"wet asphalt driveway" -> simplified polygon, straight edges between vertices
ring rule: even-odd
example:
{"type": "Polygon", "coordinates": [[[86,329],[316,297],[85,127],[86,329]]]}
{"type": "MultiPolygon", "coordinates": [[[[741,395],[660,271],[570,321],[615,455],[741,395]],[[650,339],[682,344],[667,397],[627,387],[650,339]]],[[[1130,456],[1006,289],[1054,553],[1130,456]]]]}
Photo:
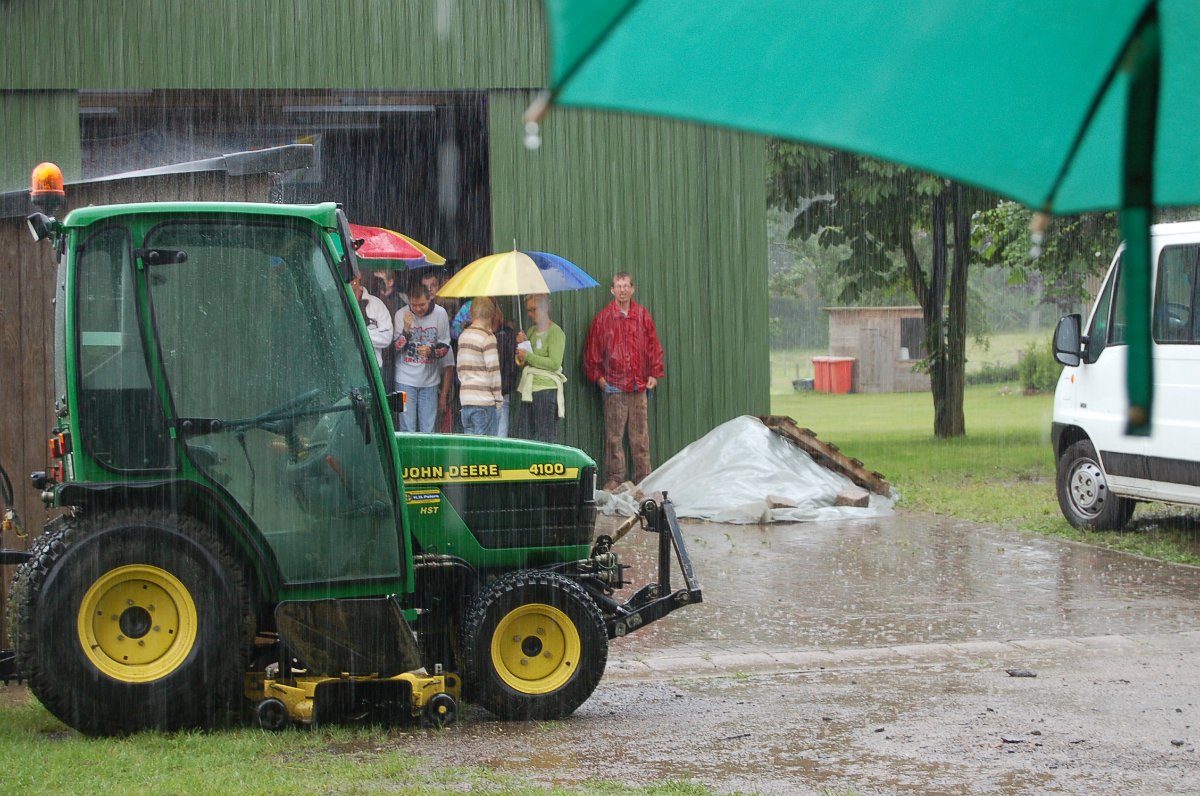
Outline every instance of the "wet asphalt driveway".
{"type": "MultiPolygon", "coordinates": [[[[591,778],[646,785],[670,779],[703,783],[720,792],[797,793],[1200,793],[1200,568],[1166,564],[1071,543],[930,516],[903,513],[881,520],[770,526],[738,526],[685,522],[684,531],[706,600],[611,645],[607,674],[592,698],[567,720],[531,725],[495,721],[470,708],[459,725],[444,732],[418,731],[396,736],[397,746],[443,763],[482,764],[541,783],[577,785],[591,778]]],[[[654,577],[648,536],[636,531],[638,556],[624,555],[642,580],[654,577]]]]}

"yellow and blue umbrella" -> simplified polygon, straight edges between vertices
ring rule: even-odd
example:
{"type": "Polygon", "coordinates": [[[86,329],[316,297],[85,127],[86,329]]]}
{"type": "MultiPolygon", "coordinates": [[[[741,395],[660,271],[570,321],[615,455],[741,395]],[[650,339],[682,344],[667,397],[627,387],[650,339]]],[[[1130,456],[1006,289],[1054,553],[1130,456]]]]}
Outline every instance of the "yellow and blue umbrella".
{"type": "Polygon", "coordinates": [[[544,252],[531,251],[526,253],[536,264],[547,284],[549,292],[569,291],[595,287],[599,285],[597,281],[575,264],[557,255],[544,252]]]}
{"type": "Polygon", "coordinates": [[[438,292],[440,296],[459,297],[524,295],[582,289],[597,286],[598,282],[576,265],[557,255],[541,252],[525,252],[515,250],[486,256],[469,263],[442,286],[438,292]]]}

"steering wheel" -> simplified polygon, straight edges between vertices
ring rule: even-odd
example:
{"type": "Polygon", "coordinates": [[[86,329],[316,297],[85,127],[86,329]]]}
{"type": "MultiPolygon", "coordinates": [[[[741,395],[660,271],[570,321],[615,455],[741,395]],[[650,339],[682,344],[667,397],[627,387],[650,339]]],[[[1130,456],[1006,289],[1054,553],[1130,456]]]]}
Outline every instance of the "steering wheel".
{"type": "Polygon", "coordinates": [[[251,424],[265,425],[278,420],[287,419],[289,413],[314,401],[321,393],[320,389],[314,388],[292,398],[277,406],[251,419],[251,424]]]}
{"type": "Polygon", "coordinates": [[[1190,307],[1186,304],[1173,302],[1165,302],[1159,306],[1159,312],[1165,338],[1171,340],[1187,339],[1187,330],[1191,317],[1190,307]]]}

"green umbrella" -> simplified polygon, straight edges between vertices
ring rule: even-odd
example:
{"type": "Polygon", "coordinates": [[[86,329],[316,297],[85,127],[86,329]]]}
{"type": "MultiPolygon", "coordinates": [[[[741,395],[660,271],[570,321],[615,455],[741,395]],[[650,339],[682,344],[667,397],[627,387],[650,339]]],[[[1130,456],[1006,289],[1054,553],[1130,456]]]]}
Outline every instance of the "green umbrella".
{"type": "Polygon", "coordinates": [[[1191,81],[1200,73],[1200,2],[1193,0],[872,0],[694,0],[685,4],[666,0],[544,0],[551,51],[549,89],[529,111],[532,125],[550,102],[671,116],[808,142],[898,162],[986,188],[1051,214],[1122,208],[1127,265],[1141,290],[1130,291],[1132,351],[1129,377],[1131,430],[1147,434],[1151,392],[1148,218],[1153,206],[1200,204],[1200,98],[1191,81]]]}

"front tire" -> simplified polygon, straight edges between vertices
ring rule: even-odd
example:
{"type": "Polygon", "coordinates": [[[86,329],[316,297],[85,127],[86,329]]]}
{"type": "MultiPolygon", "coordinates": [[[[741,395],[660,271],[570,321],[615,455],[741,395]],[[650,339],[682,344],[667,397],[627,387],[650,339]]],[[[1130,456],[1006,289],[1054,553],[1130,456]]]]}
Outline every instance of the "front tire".
{"type": "Polygon", "coordinates": [[[607,635],[602,614],[586,591],[576,582],[557,574],[537,571],[520,571],[501,577],[476,598],[464,621],[462,647],[467,657],[464,684],[476,702],[503,719],[550,720],[570,715],[591,695],[602,676],[607,659],[607,635]]]}
{"type": "Polygon", "coordinates": [[[1063,515],[1073,527],[1084,530],[1120,530],[1127,524],[1134,510],[1135,504],[1132,500],[1113,494],[1108,487],[1106,477],[1092,443],[1085,438],[1069,446],[1057,463],[1056,483],[1058,500],[1063,515]]]}
{"type": "Polygon", "coordinates": [[[172,730],[209,727],[227,722],[238,702],[255,628],[244,573],[224,541],[196,519],[151,511],[123,511],[70,520],[24,567],[13,613],[19,667],[28,674],[31,690],[55,716],[87,735],[123,734],[146,729],[172,730]]]}

